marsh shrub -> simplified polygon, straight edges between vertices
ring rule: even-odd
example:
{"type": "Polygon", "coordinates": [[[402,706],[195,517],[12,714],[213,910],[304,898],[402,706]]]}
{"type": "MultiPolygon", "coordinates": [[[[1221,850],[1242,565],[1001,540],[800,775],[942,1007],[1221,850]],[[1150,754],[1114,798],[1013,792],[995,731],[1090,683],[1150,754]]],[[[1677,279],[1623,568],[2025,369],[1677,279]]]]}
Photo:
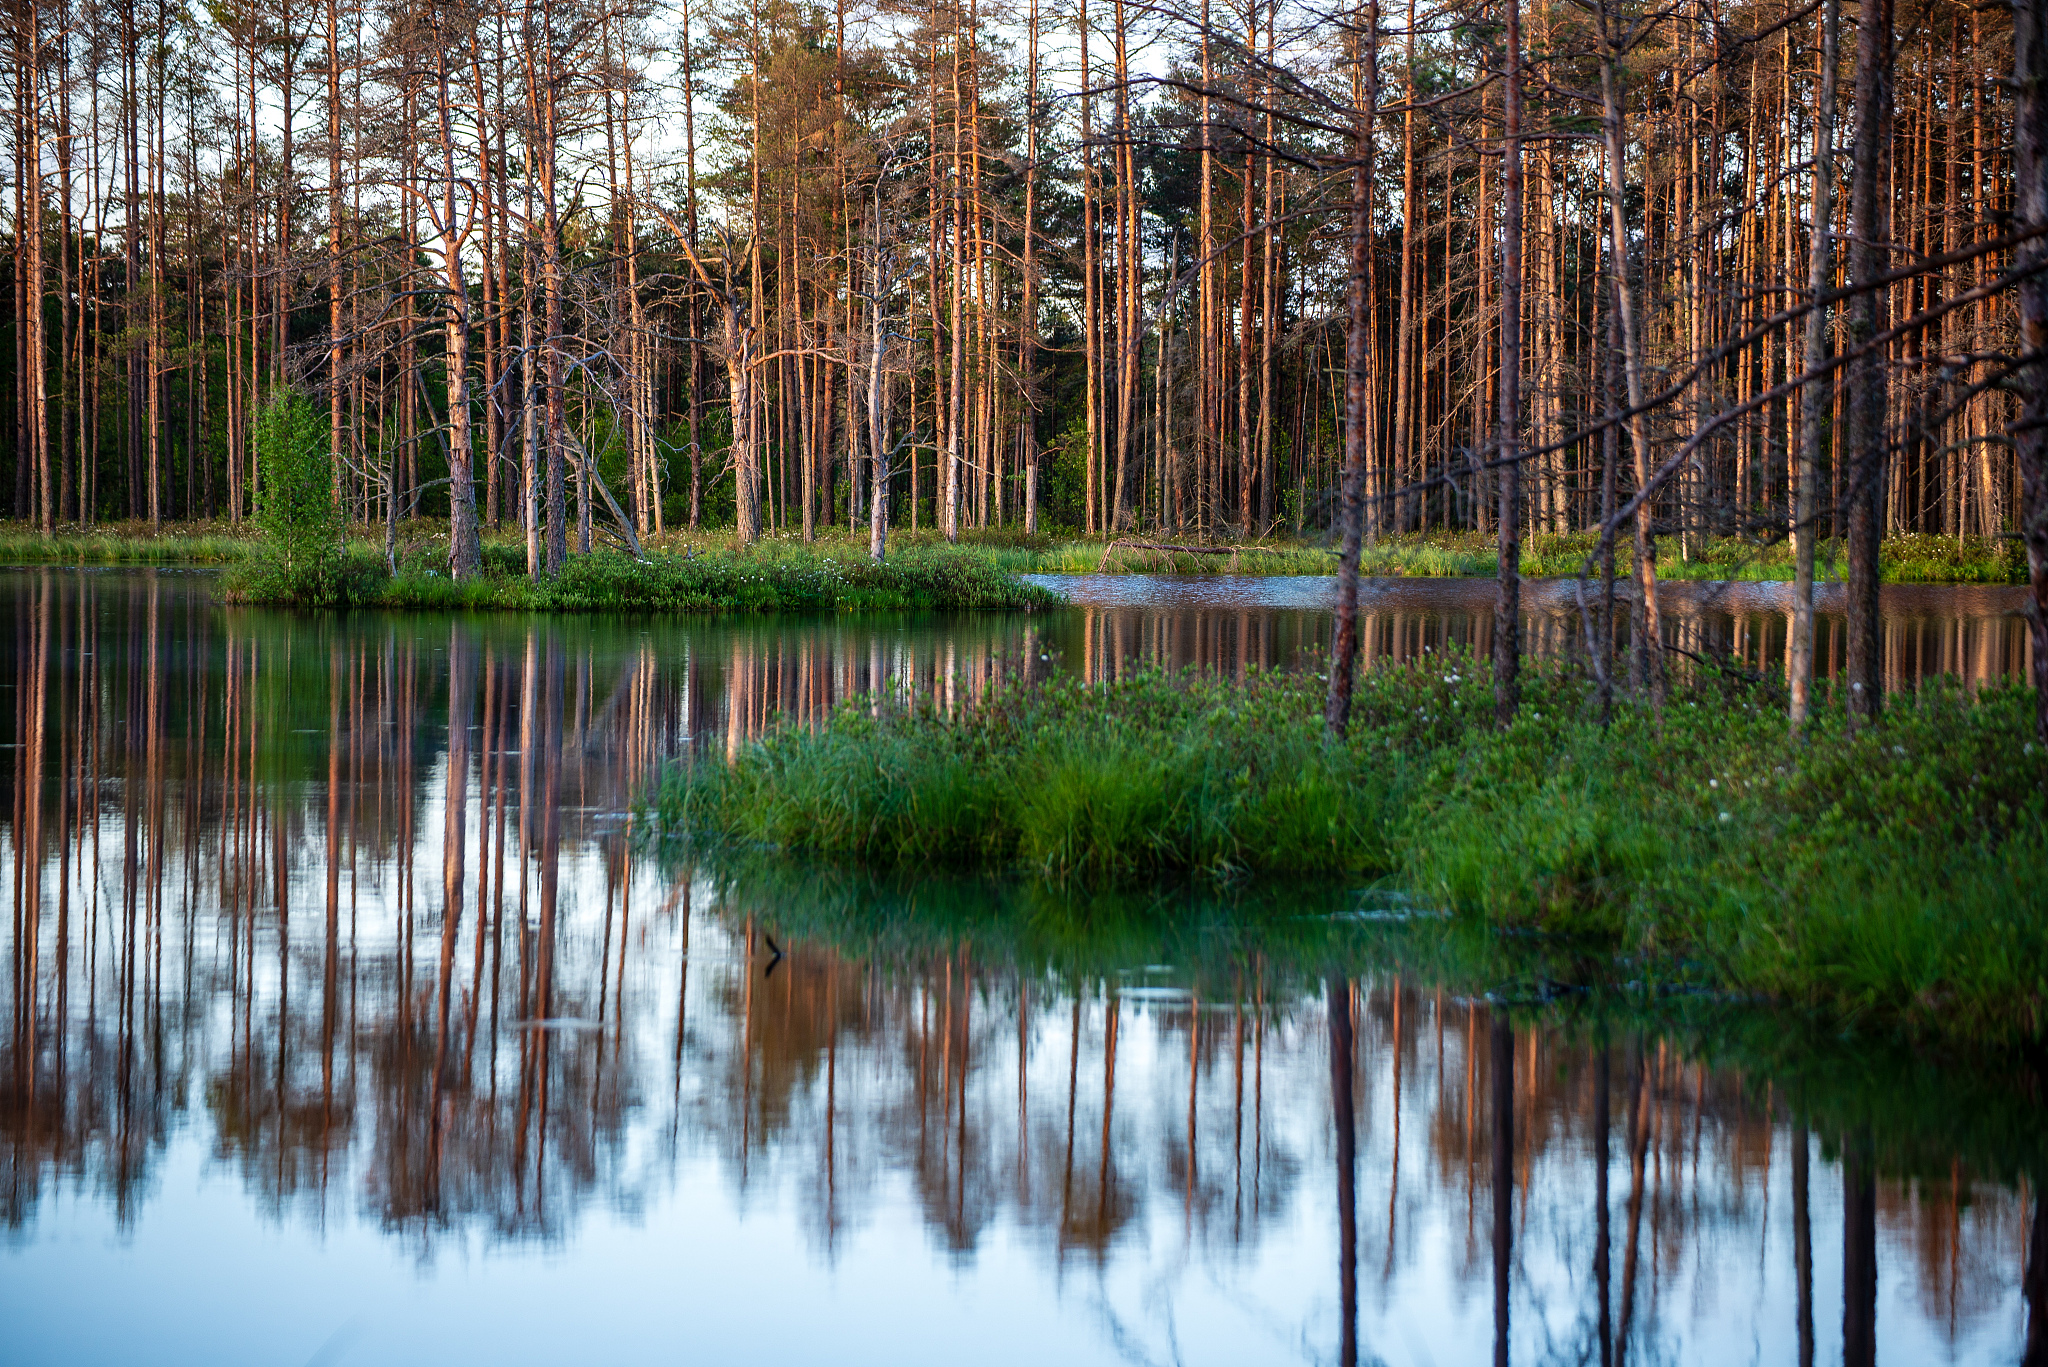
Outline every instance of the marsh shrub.
{"type": "Polygon", "coordinates": [[[301,605],[330,605],[347,601],[356,578],[343,554],[344,523],[333,497],[334,473],[328,447],[329,433],[304,394],[289,389],[274,396],[258,416],[254,438],[259,479],[253,515],[264,536],[261,550],[237,574],[231,588],[236,597],[301,605]]]}

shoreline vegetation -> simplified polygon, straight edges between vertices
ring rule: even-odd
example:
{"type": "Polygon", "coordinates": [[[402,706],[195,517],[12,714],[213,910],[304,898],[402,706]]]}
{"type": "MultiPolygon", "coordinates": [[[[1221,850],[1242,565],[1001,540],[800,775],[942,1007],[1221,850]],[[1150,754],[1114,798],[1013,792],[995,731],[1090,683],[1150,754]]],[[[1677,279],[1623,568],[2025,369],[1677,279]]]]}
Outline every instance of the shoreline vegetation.
{"type": "MultiPolygon", "coordinates": [[[[1009,588],[988,597],[985,584],[966,595],[962,576],[1103,573],[1335,575],[1335,551],[1307,539],[1205,544],[1166,536],[1143,539],[964,531],[953,548],[934,532],[892,532],[889,560],[914,562],[943,550],[959,559],[951,586],[923,587],[924,571],[875,578],[853,567],[868,564],[865,541],[836,528],[807,543],[793,537],[766,537],[744,552],[730,530],[675,533],[643,543],[652,569],[644,586],[615,566],[577,575],[572,556],[564,577],[603,585],[602,591],[550,589],[526,580],[523,544],[491,532],[483,539],[484,580],[457,594],[446,573],[446,525],[438,519],[401,523],[395,577],[385,570],[381,528],[352,527],[340,572],[353,602],[394,607],[455,607],[584,610],[630,600],[655,609],[688,602],[692,611],[721,605],[694,587],[684,590],[670,562],[758,560],[792,610],[874,606],[1045,606],[1044,601],[1009,588]],[[836,594],[808,585],[807,576],[829,576],[834,568],[853,576],[844,592],[836,594]]],[[[19,522],[0,524],[0,564],[143,565],[230,567],[261,561],[272,544],[254,523],[171,523],[153,535],[146,523],[118,523],[46,534],[19,522]]],[[[1886,538],[1881,553],[1883,582],[1916,584],[2024,584],[2027,576],[2023,546],[2017,539],[1909,534],[1886,538]]],[[[1491,538],[1468,531],[1386,536],[1361,550],[1362,577],[1493,578],[1498,566],[1491,538]]],[[[1794,573],[1791,546],[1724,538],[1705,541],[1681,558],[1674,538],[1657,561],[1660,580],[1789,581],[1794,573]]],[[[1526,579],[1575,577],[1595,543],[1591,534],[1541,535],[1524,539],[1521,566],[1526,579]]],[[[1839,547],[1825,540],[1817,546],[1818,581],[1839,580],[1847,564],[1839,547]]],[[[234,600],[292,604],[305,598],[245,581],[234,600]]],[[[1616,545],[1616,579],[1627,583],[1633,568],[1631,548],[1624,540],[1616,545]]],[[[764,611],[758,590],[734,594],[732,610],[764,611]]],[[[634,565],[624,554],[600,551],[597,558],[634,565]]],[[[707,564],[690,583],[712,586],[707,564]]]]}
{"type": "Polygon", "coordinates": [[[787,726],[727,763],[677,766],[647,800],[651,828],[709,858],[790,858],[885,872],[948,870],[1085,886],[1139,886],[1187,876],[1214,886],[1335,877],[1373,885],[1360,909],[1397,920],[1416,911],[1561,948],[1591,982],[1730,992],[1975,1045],[2039,1042],[2048,1023],[2048,929],[2038,891],[2048,884],[2048,750],[2034,741],[2030,690],[1930,684],[1895,697],[1882,723],[1852,732],[1830,687],[1800,741],[1787,738],[1780,686],[1711,673],[1675,688],[1663,713],[1622,706],[1604,728],[1593,714],[1591,684],[1564,663],[1526,663],[1523,708],[1510,728],[1494,729],[1489,669],[1459,651],[1361,676],[1347,740],[1327,741],[1321,727],[1322,680],[1312,672],[1258,674],[1242,684],[1189,674],[1150,674],[1106,685],[1007,682],[956,714],[847,707],[816,732],[787,726]]]}
{"type": "Polygon", "coordinates": [[[766,541],[742,553],[717,547],[651,551],[641,560],[608,549],[571,557],[555,578],[528,578],[522,547],[485,544],[480,575],[459,582],[413,555],[401,561],[398,574],[389,573],[381,549],[354,544],[316,574],[285,575],[263,557],[251,557],[228,569],[222,596],[226,602],[248,605],[446,611],[744,613],[812,613],[866,611],[1040,611],[1064,606],[1064,597],[1006,571],[972,549],[936,545],[903,548],[879,564],[848,550],[766,541]]]}

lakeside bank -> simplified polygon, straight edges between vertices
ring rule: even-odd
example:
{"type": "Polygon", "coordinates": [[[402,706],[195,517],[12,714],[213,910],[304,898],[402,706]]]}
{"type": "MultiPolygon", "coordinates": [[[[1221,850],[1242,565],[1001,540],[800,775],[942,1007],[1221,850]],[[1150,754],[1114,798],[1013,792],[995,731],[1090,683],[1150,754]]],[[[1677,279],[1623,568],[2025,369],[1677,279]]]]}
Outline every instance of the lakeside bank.
{"type": "MultiPolygon", "coordinates": [[[[1008,574],[1151,573],[1310,576],[1335,574],[1336,553],[1314,538],[1276,537],[1230,543],[1159,534],[1111,539],[995,528],[963,531],[955,550],[978,557],[990,570],[1008,574]]],[[[20,522],[0,524],[0,564],[149,564],[232,565],[263,556],[266,542],[254,523],[203,522],[168,524],[154,532],[145,521],[62,529],[53,536],[20,522]]],[[[1905,534],[1886,538],[1881,551],[1882,578],[1897,584],[2017,584],[2026,582],[2023,550],[2016,539],[1905,534]]],[[[1434,532],[1383,537],[1361,551],[1361,573],[1368,577],[1491,578],[1498,568],[1490,536],[1468,532],[1434,532]]],[[[1667,581],[1790,582],[1793,568],[1790,544],[1734,538],[1666,538],[1660,542],[1659,577],[1667,581]]],[[[729,530],[672,531],[643,541],[650,558],[753,554],[788,556],[807,554],[841,563],[867,559],[867,538],[833,526],[809,541],[775,533],[744,549],[729,530]]],[[[1529,579],[1576,577],[1595,544],[1591,534],[1531,534],[1523,542],[1522,574],[1529,579]]],[[[446,568],[446,524],[438,519],[401,523],[395,541],[400,577],[425,578],[446,568]]],[[[524,547],[515,535],[486,531],[483,544],[488,569],[502,576],[524,575],[524,547]]],[[[383,559],[383,527],[353,527],[347,542],[350,555],[364,561],[383,559]]],[[[890,556],[949,545],[936,531],[891,531],[890,556]]],[[[1839,543],[1823,540],[1817,548],[1818,581],[1839,580],[1847,571],[1839,543]]],[[[1632,572],[1632,550],[1622,541],[1616,545],[1616,574],[1625,581],[1632,572]]]]}

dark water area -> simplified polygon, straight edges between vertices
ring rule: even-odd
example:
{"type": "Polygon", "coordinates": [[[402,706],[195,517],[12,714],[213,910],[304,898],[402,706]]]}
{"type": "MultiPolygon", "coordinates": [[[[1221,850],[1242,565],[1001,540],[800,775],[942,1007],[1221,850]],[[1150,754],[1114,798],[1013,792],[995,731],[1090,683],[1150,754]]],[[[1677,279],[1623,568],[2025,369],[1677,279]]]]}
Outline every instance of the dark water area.
{"type": "MultiPolygon", "coordinates": [[[[1556,995],[1548,949],[1481,938],[1372,889],[1257,887],[1221,898],[1168,887],[1141,899],[934,879],[885,885],[827,872],[696,863],[635,836],[632,796],[668,761],[712,762],[769,726],[884,690],[956,704],[1019,662],[1104,676],[1134,664],[1283,665],[1320,641],[1328,618],[1299,581],[1081,584],[1088,608],[1029,618],[666,621],[285,614],[215,607],[205,575],[41,570],[0,572],[0,840],[11,895],[0,1107],[0,1361],[12,1363],[814,1362],[2013,1363],[2048,1325],[2048,1284],[2025,1273],[2048,1241],[2039,1079],[2010,1060],[1937,1057],[1738,1003],[1606,993],[1556,995]]],[[[1887,598],[1893,655],[1987,680],[2019,670],[2025,645],[1996,590],[1887,598]]],[[[1377,659],[1474,642],[1490,608],[1466,583],[1377,588],[1366,609],[1377,659]]],[[[1697,629],[1771,644],[1772,604],[1700,606],[1697,629]]]]}

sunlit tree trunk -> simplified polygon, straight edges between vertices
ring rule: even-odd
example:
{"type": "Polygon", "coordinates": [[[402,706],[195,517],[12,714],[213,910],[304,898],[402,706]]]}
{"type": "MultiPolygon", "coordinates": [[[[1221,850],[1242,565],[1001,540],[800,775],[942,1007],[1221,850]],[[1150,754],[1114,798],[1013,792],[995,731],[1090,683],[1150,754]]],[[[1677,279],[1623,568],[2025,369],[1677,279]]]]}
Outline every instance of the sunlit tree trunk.
{"type": "Polygon", "coordinates": [[[468,386],[469,293],[462,256],[476,219],[476,192],[470,191],[466,206],[459,203],[460,188],[456,169],[452,95],[448,69],[450,34],[437,34],[438,118],[442,157],[443,187],[441,227],[444,280],[445,367],[449,432],[450,498],[450,576],[459,581],[479,574],[481,563],[472,457],[471,408],[468,386]]]}
{"type": "MultiPolygon", "coordinates": [[[[1039,146],[1039,0],[1030,0],[1028,15],[1025,115],[1025,185],[1022,223],[1021,284],[1022,298],[1019,321],[1019,382],[1023,390],[1019,422],[1020,461],[1023,475],[1023,525],[1027,536],[1038,532],[1039,456],[1036,423],[1040,399],[1036,375],[1039,338],[1037,241],[1036,226],[1039,146]]],[[[882,447],[875,445],[870,448],[878,458],[882,447]]]]}

